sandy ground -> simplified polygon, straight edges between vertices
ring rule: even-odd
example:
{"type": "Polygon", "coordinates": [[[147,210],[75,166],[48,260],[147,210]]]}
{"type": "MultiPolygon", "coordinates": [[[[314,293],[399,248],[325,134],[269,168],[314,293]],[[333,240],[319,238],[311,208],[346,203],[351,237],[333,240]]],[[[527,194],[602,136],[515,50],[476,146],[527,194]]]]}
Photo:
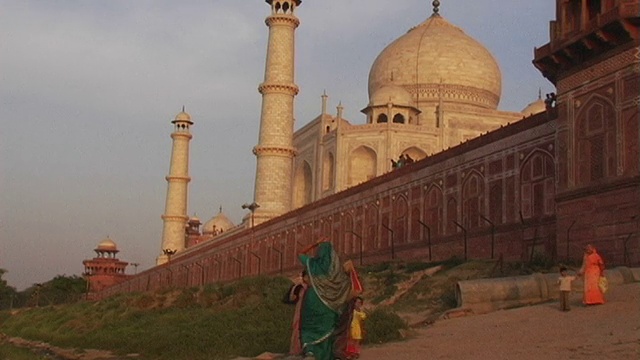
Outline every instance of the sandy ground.
{"type": "Polygon", "coordinates": [[[640,359],[640,283],[610,287],[605,305],[584,307],[581,303],[581,293],[573,293],[571,298],[572,310],[568,312],[561,312],[557,303],[549,303],[479,315],[437,321],[430,327],[418,329],[416,336],[406,341],[363,348],[360,360],[395,359],[411,360],[434,359],[463,360],[470,359],[515,359],[520,360],[537,359],[596,359],[621,360],[640,359]]]}

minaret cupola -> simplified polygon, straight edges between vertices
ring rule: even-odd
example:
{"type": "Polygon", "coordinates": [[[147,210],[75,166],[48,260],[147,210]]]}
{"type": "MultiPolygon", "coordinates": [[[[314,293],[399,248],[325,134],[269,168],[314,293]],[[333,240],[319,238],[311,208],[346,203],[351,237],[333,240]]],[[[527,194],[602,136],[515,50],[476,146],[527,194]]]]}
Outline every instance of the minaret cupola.
{"type": "Polygon", "coordinates": [[[190,126],[194,124],[191,120],[191,116],[187,113],[186,114],[185,110],[183,105],[182,111],[175,116],[175,119],[170,123],[174,124],[174,132],[178,133],[179,132],[189,132],[190,126]]]}
{"type": "Polygon", "coordinates": [[[296,7],[300,5],[302,1],[300,0],[266,0],[267,3],[271,5],[272,13],[275,14],[293,14],[296,7]]]}

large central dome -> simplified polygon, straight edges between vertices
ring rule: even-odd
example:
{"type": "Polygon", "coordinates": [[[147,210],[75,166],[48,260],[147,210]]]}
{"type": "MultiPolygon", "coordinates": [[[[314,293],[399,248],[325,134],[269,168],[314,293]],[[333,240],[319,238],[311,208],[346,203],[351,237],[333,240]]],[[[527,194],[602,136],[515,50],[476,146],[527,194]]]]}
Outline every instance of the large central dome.
{"type": "Polygon", "coordinates": [[[438,101],[441,96],[444,101],[470,104],[492,109],[497,109],[501,93],[501,74],[496,61],[487,49],[478,42],[464,33],[461,29],[451,24],[437,13],[412,29],[385,48],[376,59],[369,74],[369,97],[375,96],[376,91],[388,85],[399,86],[405,89],[412,95],[414,103],[418,108],[423,104],[438,101]],[[420,95],[416,102],[416,94],[420,95]]]}

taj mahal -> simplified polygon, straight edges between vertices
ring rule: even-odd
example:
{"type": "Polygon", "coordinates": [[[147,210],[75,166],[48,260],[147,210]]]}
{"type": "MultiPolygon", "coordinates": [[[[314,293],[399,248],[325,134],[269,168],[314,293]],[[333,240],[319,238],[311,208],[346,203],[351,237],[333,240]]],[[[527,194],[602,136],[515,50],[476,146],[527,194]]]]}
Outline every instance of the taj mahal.
{"type": "MultiPolygon", "coordinates": [[[[366,117],[366,124],[353,124],[342,116],[342,105],[338,106],[336,116],[327,112],[327,95],[322,95],[322,112],[297,131],[293,132],[293,103],[298,90],[294,81],[294,32],[299,23],[294,11],[301,1],[268,1],[272,7],[273,16],[267,19],[270,32],[265,81],[258,89],[263,96],[260,142],[253,150],[258,160],[255,187],[255,202],[259,207],[245,225],[250,226],[261,223],[279,215],[372,179],[390,171],[394,160],[403,154],[418,160],[530,115],[544,111],[546,105],[540,97],[518,113],[498,110],[501,91],[501,74],[497,62],[487,49],[439,14],[437,5],[432,15],[385,48],[375,60],[370,71],[368,91],[370,101],[361,111],[366,117]]],[[[182,112],[175,117],[176,131],[171,137],[176,141],[171,166],[185,168],[188,161],[188,143],[177,139],[190,139],[186,131],[192,123],[189,114],[182,112]]],[[[175,231],[174,240],[163,240],[164,248],[183,249],[190,244],[184,240],[186,186],[181,191],[180,204],[166,212],[182,214],[173,231],[165,228],[165,234],[175,231]]],[[[221,212],[203,225],[202,236],[196,242],[205,241],[236,226],[221,212]]],[[[197,235],[197,229],[187,224],[187,231],[197,235]]]]}
{"type": "MultiPolygon", "coordinates": [[[[640,264],[640,243],[627,233],[636,233],[640,216],[640,196],[638,107],[640,75],[638,0],[557,0],[557,18],[551,22],[549,43],[535,50],[533,65],[557,88],[557,94],[538,95],[518,113],[499,109],[502,86],[501,72],[495,57],[481,44],[440,14],[440,1],[433,1],[433,14],[388,45],[374,60],[368,75],[368,104],[348,104],[361,107],[362,119],[344,119],[341,103],[334,112],[327,109],[328,95],[322,95],[321,113],[294,132],[294,102],[299,89],[295,81],[295,33],[302,20],[295,13],[302,0],[266,0],[270,12],[265,20],[268,32],[264,81],[257,86],[262,98],[259,135],[253,151],[256,157],[254,201],[244,206],[251,213],[236,225],[221,211],[206,222],[188,216],[189,176],[189,145],[196,122],[184,109],[173,118],[172,146],[162,233],[156,267],[107,287],[104,294],[179,285],[190,286],[255,274],[284,272],[296,268],[296,252],[307,239],[327,235],[341,254],[368,262],[399,258],[441,259],[464,252],[464,257],[517,258],[536,251],[554,258],[578,256],[574,248],[597,237],[599,249],[615,263],[640,264]]],[[[117,251],[111,240],[108,251],[117,251]]]]}

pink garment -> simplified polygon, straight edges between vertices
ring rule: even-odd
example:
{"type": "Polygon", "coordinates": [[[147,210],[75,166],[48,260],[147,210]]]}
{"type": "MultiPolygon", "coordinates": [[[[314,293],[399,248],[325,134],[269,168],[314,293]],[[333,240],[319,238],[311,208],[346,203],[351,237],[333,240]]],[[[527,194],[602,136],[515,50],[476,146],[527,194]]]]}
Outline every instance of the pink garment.
{"type": "Polygon", "coordinates": [[[298,295],[297,302],[296,300],[295,310],[291,326],[292,332],[290,340],[290,346],[289,355],[302,355],[303,350],[302,346],[302,342],[300,338],[301,324],[301,310],[304,297],[307,290],[307,286],[303,286],[298,295]]]}

